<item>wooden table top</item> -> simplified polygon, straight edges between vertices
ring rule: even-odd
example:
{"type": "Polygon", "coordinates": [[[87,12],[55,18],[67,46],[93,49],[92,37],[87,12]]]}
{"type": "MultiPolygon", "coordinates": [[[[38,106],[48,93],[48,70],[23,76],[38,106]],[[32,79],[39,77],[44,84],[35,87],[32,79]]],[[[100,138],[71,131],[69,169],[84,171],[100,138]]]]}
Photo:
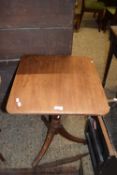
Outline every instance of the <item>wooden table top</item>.
{"type": "Polygon", "coordinates": [[[94,64],[92,59],[87,58],[83,57],[59,56],[45,56],[47,57],[41,56],[28,56],[22,58],[16,74],[15,78],[10,94],[7,105],[7,112],[14,114],[20,113],[18,114],[78,114],[89,115],[87,114],[96,115],[105,115],[109,111],[109,107],[107,103],[107,100],[105,96],[104,91],[94,64]]]}

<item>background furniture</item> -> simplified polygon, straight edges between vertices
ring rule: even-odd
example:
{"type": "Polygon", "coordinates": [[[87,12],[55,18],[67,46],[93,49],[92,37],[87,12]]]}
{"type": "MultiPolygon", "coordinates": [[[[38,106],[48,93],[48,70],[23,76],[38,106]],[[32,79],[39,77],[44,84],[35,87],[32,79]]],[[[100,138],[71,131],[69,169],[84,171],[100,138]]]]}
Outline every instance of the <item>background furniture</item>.
{"type": "Polygon", "coordinates": [[[106,7],[105,15],[104,16],[102,22],[103,20],[102,25],[102,30],[105,32],[107,28],[108,25],[116,25],[117,23],[117,7],[112,6],[114,7],[110,6],[108,7],[106,7]]]}
{"type": "Polygon", "coordinates": [[[114,55],[115,55],[117,59],[117,26],[113,26],[111,27],[110,28],[110,47],[109,51],[106,65],[104,73],[103,82],[102,80],[102,85],[105,86],[106,81],[109,70],[113,56],[114,55]]]}
{"type": "Polygon", "coordinates": [[[22,55],[30,54],[49,55],[67,55],[71,54],[72,43],[73,31],[73,22],[74,0],[51,0],[51,4],[48,0],[21,0],[23,1],[15,0],[1,0],[0,3],[0,59],[7,58],[7,59],[12,58],[12,59],[18,57],[22,55]]]}
{"type": "Polygon", "coordinates": [[[89,117],[88,121],[87,122],[86,132],[86,136],[88,143],[90,153],[94,170],[96,175],[112,175],[110,174],[116,175],[117,173],[117,103],[112,103],[110,106],[111,108],[109,113],[104,117],[89,117]]]}
{"type": "Polygon", "coordinates": [[[117,5],[117,1],[115,0],[100,0],[98,1],[104,2],[107,7],[110,6],[116,6],[117,5]]]}
{"type": "Polygon", "coordinates": [[[113,25],[115,25],[117,22],[117,11],[116,13],[117,9],[116,11],[117,5],[117,1],[115,0],[101,0],[99,1],[104,2],[106,7],[105,6],[105,11],[102,22],[102,30],[105,31],[106,31],[107,26],[108,24],[113,25]]]}
{"type": "MultiPolygon", "coordinates": [[[[80,14],[77,19],[76,25],[75,26],[77,30],[78,28],[79,30],[80,26],[83,16],[84,13],[87,12],[97,13],[98,15],[97,20],[98,28],[99,32],[101,28],[101,23],[102,19],[105,6],[105,5],[104,3],[100,1],[90,0],[82,0],[82,5],[80,14]]],[[[79,6],[78,2],[76,8],[78,8],[78,4],[79,6]]],[[[77,18],[77,15],[76,16],[77,18]]]]}
{"type": "Polygon", "coordinates": [[[33,163],[34,168],[41,159],[47,150],[52,141],[55,134],[59,134],[68,139],[75,142],[81,143],[85,143],[85,139],[75,137],[68,133],[65,129],[61,123],[61,116],[67,114],[75,114],[86,115],[90,114],[99,115],[104,115],[109,111],[105,95],[100,81],[94,65],[91,59],[86,58],[72,57],[59,57],[55,56],[48,57],[32,56],[28,56],[22,58],[16,74],[16,75],[9,97],[6,109],[9,113],[14,114],[32,114],[49,115],[49,121],[44,116],[42,119],[47,127],[48,129],[47,135],[44,143],[39,153],[33,163]],[[87,88],[85,87],[87,83],[87,88]]]}

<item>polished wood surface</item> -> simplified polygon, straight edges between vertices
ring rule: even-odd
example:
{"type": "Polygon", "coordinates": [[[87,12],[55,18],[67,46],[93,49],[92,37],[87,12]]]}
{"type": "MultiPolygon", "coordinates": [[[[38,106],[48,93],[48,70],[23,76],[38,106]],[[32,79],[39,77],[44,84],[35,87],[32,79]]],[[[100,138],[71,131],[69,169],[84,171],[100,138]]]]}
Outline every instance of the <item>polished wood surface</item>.
{"type": "Polygon", "coordinates": [[[62,57],[47,56],[49,57],[39,56],[27,56],[22,58],[12,87],[11,91],[7,105],[7,111],[10,113],[18,113],[22,114],[26,113],[39,114],[82,114],[86,115],[88,114],[99,115],[103,115],[107,113],[109,109],[105,95],[99,78],[96,69],[92,60],[88,58],[72,57],[70,56],[62,57]]]}

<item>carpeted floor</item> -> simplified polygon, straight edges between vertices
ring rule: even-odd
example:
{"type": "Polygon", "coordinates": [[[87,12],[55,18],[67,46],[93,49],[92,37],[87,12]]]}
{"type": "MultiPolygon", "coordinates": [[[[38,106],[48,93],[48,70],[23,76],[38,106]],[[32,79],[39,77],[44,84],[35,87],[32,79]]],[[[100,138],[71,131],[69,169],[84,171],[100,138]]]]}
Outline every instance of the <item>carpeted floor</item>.
{"type": "MultiPolygon", "coordinates": [[[[2,152],[7,161],[4,163],[0,162],[0,168],[24,168],[31,167],[31,164],[34,158],[40,149],[45,137],[46,131],[47,131],[39,116],[11,116],[8,114],[1,112],[0,115],[0,127],[2,131],[0,134],[0,152],[2,152]]],[[[80,30],[78,32],[74,32],[73,46],[72,55],[85,56],[93,58],[95,63],[101,79],[102,79],[105,65],[108,52],[109,45],[108,32],[105,33],[101,32],[99,33],[96,27],[96,23],[90,14],[84,17],[80,30]]],[[[47,153],[43,158],[39,164],[42,164],[75,156],[80,153],[84,153],[88,152],[88,147],[83,145],[71,142],[57,135],[51,145],[47,153]]],[[[63,116],[63,123],[67,130],[77,136],[84,137],[85,118],[82,116],[72,118],[69,116],[63,116]]],[[[114,97],[115,93],[115,90],[117,90],[117,73],[116,69],[117,65],[117,60],[113,59],[106,86],[106,91],[108,98],[114,97]]],[[[82,159],[84,175],[93,175],[93,171],[89,155],[82,159]]],[[[75,161],[64,166],[69,166],[79,169],[79,161],[75,161]]]]}
{"type": "MultiPolygon", "coordinates": [[[[73,47],[72,54],[73,55],[78,55],[85,56],[93,58],[99,74],[101,80],[102,80],[106,63],[109,47],[110,42],[109,41],[109,34],[108,29],[106,33],[102,32],[103,31],[99,32],[98,31],[96,27],[97,27],[97,25],[94,18],[93,17],[92,13],[85,13],[83,20],[81,24],[81,27],[79,31],[74,33],[73,47]]],[[[112,98],[115,97],[115,94],[117,90],[117,70],[116,72],[117,64],[117,59],[114,59],[114,55],[112,61],[112,63],[109,72],[105,88],[105,92],[106,92],[108,98],[112,98]]]]}

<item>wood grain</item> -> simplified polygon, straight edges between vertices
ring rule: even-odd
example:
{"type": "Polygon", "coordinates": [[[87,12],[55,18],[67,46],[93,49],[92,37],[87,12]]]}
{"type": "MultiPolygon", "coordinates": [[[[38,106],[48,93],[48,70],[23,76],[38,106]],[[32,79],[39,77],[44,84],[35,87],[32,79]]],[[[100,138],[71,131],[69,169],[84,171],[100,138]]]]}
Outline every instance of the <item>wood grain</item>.
{"type": "Polygon", "coordinates": [[[7,110],[9,113],[32,114],[78,114],[89,115],[87,114],[96,115],[105,115],[109,111],[109,107],[97,72],[94,64],[91,59],[87,58],[73,57],[69,56],[63,57],[64,56],[59,57],[51,56],[46,57],[42,56],[26,56],[22,58],[13,84],[7,105],[7,110]],[[21,107],[18,107],[18,103],[15,101],[17,97],[21,103],[21,107]],[[60,107],[59,109],[55,109],[55,106],[60,107]]]}

